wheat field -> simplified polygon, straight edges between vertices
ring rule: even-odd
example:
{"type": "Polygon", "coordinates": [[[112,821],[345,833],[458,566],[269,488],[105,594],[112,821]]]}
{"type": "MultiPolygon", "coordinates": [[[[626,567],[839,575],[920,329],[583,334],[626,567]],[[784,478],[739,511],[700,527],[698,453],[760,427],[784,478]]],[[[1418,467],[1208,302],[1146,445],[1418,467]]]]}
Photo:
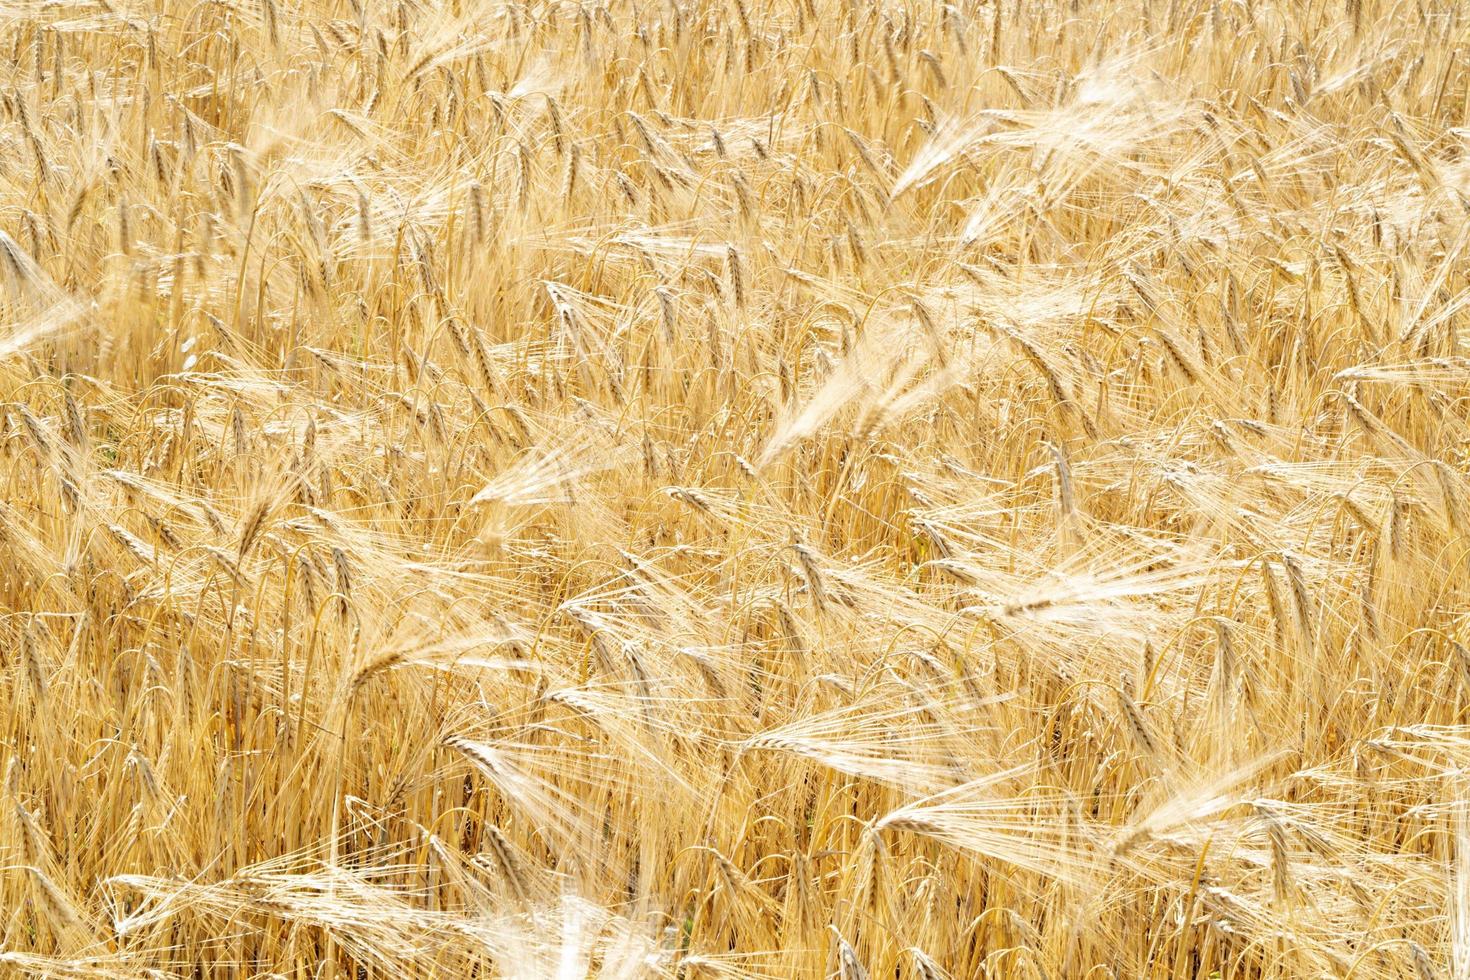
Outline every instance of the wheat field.
{"type": "Polygon", "coordinates": [[[0,976],[62,978],[1048,978],[1470,978],[1470,8],[1449,0],[399,0],[5,0],[0,28],[0,976]]]}

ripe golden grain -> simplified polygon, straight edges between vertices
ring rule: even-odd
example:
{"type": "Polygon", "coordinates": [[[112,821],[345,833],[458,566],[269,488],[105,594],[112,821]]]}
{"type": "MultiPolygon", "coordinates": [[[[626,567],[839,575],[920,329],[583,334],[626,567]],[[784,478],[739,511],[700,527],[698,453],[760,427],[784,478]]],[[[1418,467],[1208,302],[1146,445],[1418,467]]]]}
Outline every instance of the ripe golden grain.
{"type": "Polygon", "coordinates": [[[0,27],[0,670],[0,759],[7,772],[0,844],[0,974],[30,977],[1213,977],[1470,977],[1470,849],[1463,774],[1470,765],[1470,264],[1470,78],[1462,4],[966,0],[911,4],[681,0],[656,4],[260,1],[201,5],[10,3],[0,27]]]}

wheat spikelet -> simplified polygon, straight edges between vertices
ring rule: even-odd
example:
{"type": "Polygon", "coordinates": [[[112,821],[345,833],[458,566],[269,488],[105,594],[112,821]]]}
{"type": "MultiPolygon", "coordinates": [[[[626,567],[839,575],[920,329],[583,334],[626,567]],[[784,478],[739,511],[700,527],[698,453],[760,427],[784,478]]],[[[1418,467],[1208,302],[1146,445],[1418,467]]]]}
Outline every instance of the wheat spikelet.
{"type": "Polygon", "coordinates": [[[113,538],[139,562],[145,565],[153,564],[156,556],[153,549],[131,532],[117,524],[108,524],[107,529],[113,538]]]}
{"type": "Polygon", "coordinates": [[[870,974],[862,964],[856,952],[833,926],[832,930],[836,946],[838,966],[838,975],[841,980],[868,980],[870,974]]]}
{"type": "Polygon", "coordinates": [[[53,860],[53,850],[47,835],[30,812],[18,799],[13,799],[13,807],[17,823],[20,829],[20,860],[24,864],[39,868],[50,867],[53,860]]]}
{"type": "Polygon", "coordinates": [[[524,860],[505,836],[499,827],[488,823],[484,828],[486,842],[501,874],[511,887],[517,900],[523,907],[528,905],[531,892],[527,870],[524,865],[524,860]]]}
{"type": "Polygon", "coordinates": [[[1282,553],[1281,560],[1286,571],[1295,615],[1305,652],[1310,655],[1313,645],[1312,611],[1309,593],[1298,561],[1289,553],[1282,553]]]}
{"type": "Polygon", "coordinates": [[[734,303],[737,308],[744,309],[747,301],[745,283],[741,257],[734,245],[727,245],[725,254],[727,274],[734,303]]]}
{"type": "Polygon", "coordinates": [[[830,604],[824,576],[820,568],[815,552],[807,545],[799,541],[793,541],[791,547],[796,553],[803,575],[806,579],[810,596],[814,607],[819,613],[825,611],[830,604]]]}
{"type": "Polygon", "coordinates": [[[45,459],[49,460],[55,453],[51,437],[45,426],[31,411],[25,404],[19,404],[17,408],[27,435],[39,454],[45,459]]]}
{"type": "Polygon", "coordinates": [[[79,449],[85,449],[88,443],[87,430],[87,425],[83,411],[70,392],[66,392],[63,401],[64,414],[67,437],[73,446],[79,449]]]}
{"type": "Polygon", "coordinates": [[[242,521],[237,555],[239,560],[243,560],[263,529],[271,509],[271,503],[269,499],[261,499],[246,513],[242,521]]]}
{"type": "Polygon", "coordinates": [[[1272,855],[1273,889],[1276,901],[1282,903],[1290,903],[1295,893],[1295,889],[1290,862],[1290,852],[1286,840],[1284,830],[1280,822],[1270,808],[1258,803],[1255,808],[1257,815],[1263,824],[1270,844],[1272,855]]]}
{"type": "Polygon", "coordinates": [[[81,937],[90,933],[82,917],[71,900],[61,889],[52,878],[39,868],[32,866],[27,869],[43,908],[54,930],[60,935],[81,937]]]}
{"type": "Polygon", "coordinates": [[[1115,691],[1117,698],[1117,702],[1122,712],[1127,728],[1137,747],[1145,756],[1156,760],[1161,757],[1161,750],[1155,737],[1132,698],[1122,687],[1115,691]]]}

